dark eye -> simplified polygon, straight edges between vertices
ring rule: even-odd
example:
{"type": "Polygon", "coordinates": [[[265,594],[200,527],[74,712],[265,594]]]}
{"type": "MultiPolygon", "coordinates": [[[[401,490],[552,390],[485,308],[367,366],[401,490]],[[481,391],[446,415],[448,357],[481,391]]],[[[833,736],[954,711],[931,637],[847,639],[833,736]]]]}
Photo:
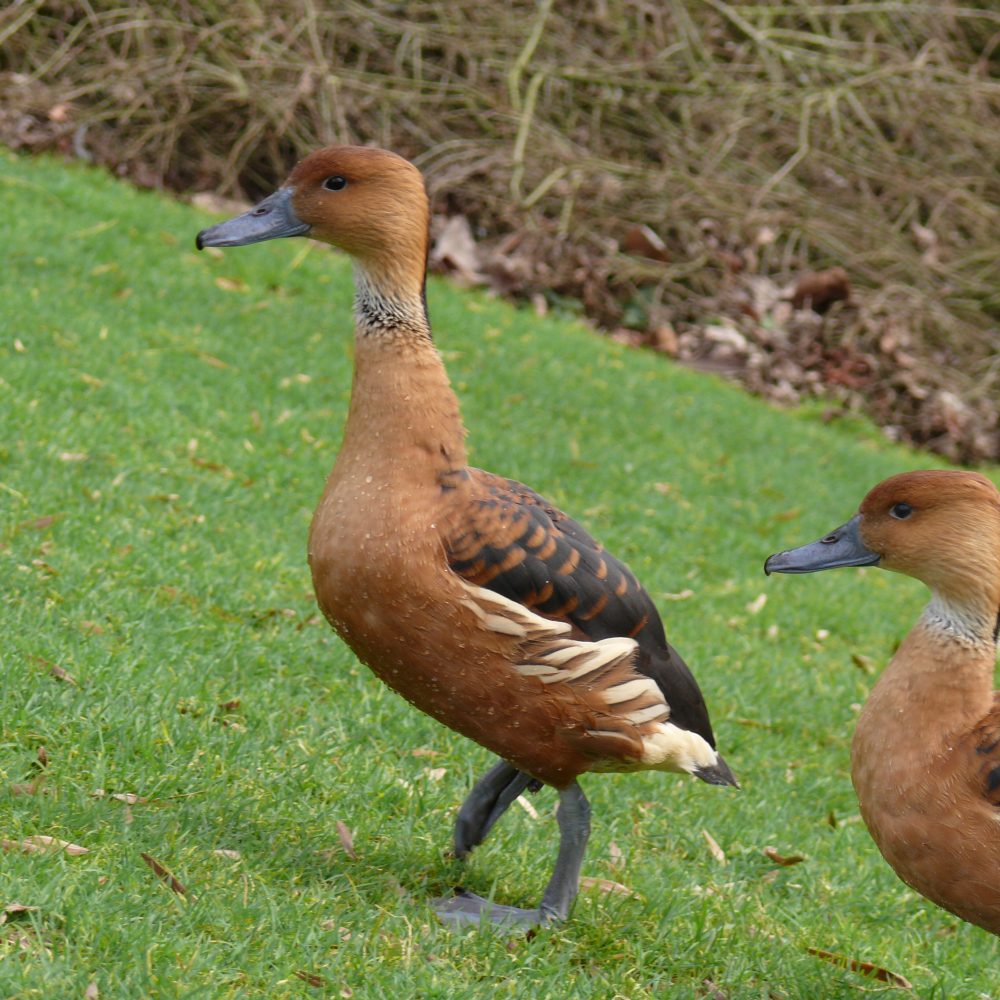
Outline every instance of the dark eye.
{"type": "Polygon", "coordinates": [[[329,191],[339,191],[347,186],[347,181],[343,176],[335,175],[325,179],[322,186],[329,191]]]}
{"type": "Polygon", "coordinates": [[[900,502],[894,505],[890,510],[890,514],[893,518],[901,520],[907,519],[913,513],[913,508],[908,503],[900,502]]]}

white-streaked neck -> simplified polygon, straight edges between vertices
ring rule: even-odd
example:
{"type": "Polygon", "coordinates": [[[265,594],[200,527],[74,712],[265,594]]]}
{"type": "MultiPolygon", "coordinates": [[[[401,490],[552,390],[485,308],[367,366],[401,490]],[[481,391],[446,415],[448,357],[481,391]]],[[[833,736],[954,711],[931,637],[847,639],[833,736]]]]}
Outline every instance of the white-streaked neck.
{"type": "Polygon", "coordinates": [[[997,643],[997,611],[990,612],[985,608],[949,600],[947,596],[934,592],[919,621],[928,631],[970,648],[995,648],[997,643]]]}
{"type": "Polygon", "coordinates": [[[393,280],[394,276],[368,268],[356,262],[354,270],[356,292],[354,306],[355,318],[359,334],[392,334],[395,330],[426,335],[429,339],[431,334],[422,285],[414,286],[412,282],[393,280]]]}

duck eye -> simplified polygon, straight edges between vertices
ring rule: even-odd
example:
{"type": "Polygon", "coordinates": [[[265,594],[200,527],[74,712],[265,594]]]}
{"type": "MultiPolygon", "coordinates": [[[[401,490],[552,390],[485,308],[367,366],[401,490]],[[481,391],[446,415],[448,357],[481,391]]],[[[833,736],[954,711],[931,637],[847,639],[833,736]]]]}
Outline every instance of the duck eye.
{"type": "Polygon", "coordinates": [[[890,510],[890,514],[893,518],[901,520],[907,519],[913,513],[913,508],[908,503],[900,502],[892,506],[890,510]]]}
{"type": "Polygon", "coordinates": [[[335,175],[324,180],[322,187],[329,191],[339,191],[347,186],[347,181],[343,176],[335,175]]]}

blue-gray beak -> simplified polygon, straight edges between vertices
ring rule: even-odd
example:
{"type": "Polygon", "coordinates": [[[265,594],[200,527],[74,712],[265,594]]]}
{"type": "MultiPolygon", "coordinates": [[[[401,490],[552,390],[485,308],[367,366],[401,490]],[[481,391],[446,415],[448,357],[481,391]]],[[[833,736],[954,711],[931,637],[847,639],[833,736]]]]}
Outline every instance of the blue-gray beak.
{"type": "Polygon", "coordinates": [[[206,247],[231,247],[251,244],[273,239],[304,235],[311,229],[310,225],[301,221],[296,215],[292,205],[292,189],[286,187],[279,189],[245,213],[201,231],[196,237],[196,246],[200,250],[206,247]]]}
{"type": "Polygon", "coordinates": [[[859,513],[849,521],[819,540],[800,547],[784,551],[771,556],[765,561],[764,572],[769,575],[775,572],[795,574],[807,573],[841,567],[874,565],[880,561],[881,556],[867,548],[861,538],[859,527],[861,518],[859,513]]]}

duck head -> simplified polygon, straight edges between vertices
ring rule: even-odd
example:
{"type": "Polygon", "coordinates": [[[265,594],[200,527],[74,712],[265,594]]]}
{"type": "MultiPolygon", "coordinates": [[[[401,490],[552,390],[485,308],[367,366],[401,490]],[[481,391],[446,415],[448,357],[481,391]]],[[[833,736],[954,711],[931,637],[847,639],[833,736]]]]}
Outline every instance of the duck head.
{"type": "Polygon", "coordinates": [[[389,151],[367,147],[333,146],[312,153],[295,167],[283,185],[247,212],[199,232],[196,241],[197,248],[240,246],[278,238],[306,236],[329,243],[349,253],[366,277],[389,294],[403,295],[423,286],[428,240],[429,206],[422,175],[410,162],[389,151]]]}
{"type": "Polygon", "coordinates": [[[765,563],[765,573],[806,573],[845,566],[874,565],[921,579],[936,594],[954,603],[966,603],[987,592],[995,610],[1000,600],[1000,495],[992,481],[977,473],[953,470],[927,470],[897,474],[874,487],[862,501],[857,515],[816,542],[772,555],[765,563]]]}

